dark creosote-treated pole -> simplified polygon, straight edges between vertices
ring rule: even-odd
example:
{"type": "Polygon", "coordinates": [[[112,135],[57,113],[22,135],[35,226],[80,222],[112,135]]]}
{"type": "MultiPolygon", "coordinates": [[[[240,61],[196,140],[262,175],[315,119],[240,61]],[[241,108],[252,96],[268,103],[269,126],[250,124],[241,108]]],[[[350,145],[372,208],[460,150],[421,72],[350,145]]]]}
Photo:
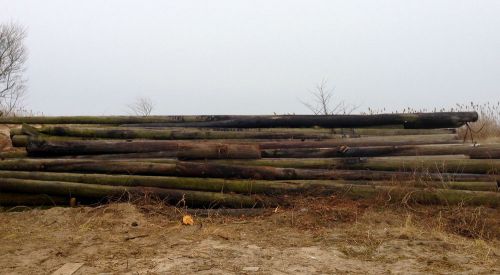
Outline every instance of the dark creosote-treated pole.
{"type": "Polygon", "coordinates": [[[19,124],[23,123],[34,124],[108,124],[117,125],[130,124],[134,126],[165,127],[177,126],[184,127],[207,127],[230,128],[269,128],[280,127],[297,128],[306,127],[349,128],[394,125],[402,125],[406,128],[412,129],[421,128],[452,128],[461,126],[468,122],[477,121],[479,115],[475,112],[438,112],[434,113],[392,114],[362,115],[289,115],[267,116],[240,116],[218,115],[190,116],[104,116],[97,117],[93,116],[59,117],[0,117],[0,124],[19,124]]]}
{"type": "MultiPolygon", "coordinates": [[[[252,128],[244,129],[233,129],[229,128],[217,129],[202,128],[204,129],[174,127],[165,129],[159,128],[154,129],[150,128],[102,127],[91,127],[88,125],[84,127],[66,126],[55,125],[51,126],[47,125],[37,129],[39,133],[47,135],[66,137],[95,138],[110,139],[141,139],[164,140],[205,139],[326,139],[346,137],[382,136],[401,135],[419,135],[442,134],[452,134],[456,133],[456,129],[386,129],[366,128],[348,129],[308,128],[288,128],[256,129],[252,128]]],[[[11,131],[11,136],[22,134],[22,130],[11,131]]]]}
{"type": "Polygon", "coordinates": [[[194,141],[154,140],[64,140],[48,138],[41,136],[31,138],[27,140],[27,152],[33,155],[70,155],[103,154],[138,153],[157,152],[175,152],[180,150],[191,151],[193,155],[191,158],[203,158],[202,154],[195,156],[196,150],[204,148],[203,151],[208,155],[204,158],[257,158],[257,153],[261,149],[298,148],[323,148],[343,146],[389,146],[408,145],[431,144],[452,144],[461,142],[455,134],[446,134],[444,135],[428,135],[381,137],[349,138],[304,141],[298,140],[275,140],[269,141],[265,140],[233,142],[225,141],[194,141]],[[209,156],[207,152],[212,152],[213,156],[209,156]]]}

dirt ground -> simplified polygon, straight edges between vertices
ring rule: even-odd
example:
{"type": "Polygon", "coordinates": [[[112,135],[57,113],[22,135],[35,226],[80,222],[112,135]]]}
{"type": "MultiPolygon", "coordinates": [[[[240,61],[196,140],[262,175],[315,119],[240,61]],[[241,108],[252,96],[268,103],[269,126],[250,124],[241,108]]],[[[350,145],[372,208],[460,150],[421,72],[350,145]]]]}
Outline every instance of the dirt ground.
{"type": "Polygon", "coordinates": [[[184,209],[154,205],[118,203],[93,207],[34,209],[3,209],[0,213],[0,274],[50,274],[66,263],[81,263],[85,264],[74,274],[314,274],[398,274],[448,273],[459,274],[500,274],[500,210],[482,208],[413,206],[377,206],[372,202],[342,200],[334,198],[325,198],[299,201],[290,209],[269,209],[257,216],[193,216],[195,222],[193,226],[181,225],[184,209]]]}

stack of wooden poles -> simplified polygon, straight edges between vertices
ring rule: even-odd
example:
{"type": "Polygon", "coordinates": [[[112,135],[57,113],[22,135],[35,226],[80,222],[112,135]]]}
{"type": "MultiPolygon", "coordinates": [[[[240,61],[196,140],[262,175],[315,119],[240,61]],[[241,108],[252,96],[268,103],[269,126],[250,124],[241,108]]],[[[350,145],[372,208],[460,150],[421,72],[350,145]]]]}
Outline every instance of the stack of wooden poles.
{"type": "Polygon", "coordinates": [[[105,200],[128,199],[136,197],[154,197],[170,203],[201,207],[234,207],[238,208],[283,205],[290,196],[344,196],[352,199],[379,197],[404,202],[484,205],[495,207],[499,205],[500,144],[479,144],[459,139],[456,129],[479,119],[476,112],[355,115],[214,116],[161,116],[133,117],[124,116],[98,117],[22,117],[0,118],[0,123],[11,126],[11,138],[16,150],[0,153],[0,205],[38,205],[88,203],[105,200]]]}

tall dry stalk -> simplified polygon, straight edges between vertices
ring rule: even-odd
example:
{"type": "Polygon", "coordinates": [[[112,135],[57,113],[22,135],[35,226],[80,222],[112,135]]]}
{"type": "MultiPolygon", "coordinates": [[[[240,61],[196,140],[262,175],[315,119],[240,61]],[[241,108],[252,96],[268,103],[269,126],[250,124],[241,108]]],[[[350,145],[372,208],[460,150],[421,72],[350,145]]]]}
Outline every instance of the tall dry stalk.
{"type": "Polygon", "coordinates": [[[456,104],[456,107],[451,109],[451,111],[474,111],[478,112],[479,116],[479,120],[477,122],[469,123],[469,127],[463,127],[459,129],[459,135],[464,139],[476,139],[480,140],[500,138],[500,101],[498,102],[491,102],[480,104],[472,102],[468,104],[456,104]]]}

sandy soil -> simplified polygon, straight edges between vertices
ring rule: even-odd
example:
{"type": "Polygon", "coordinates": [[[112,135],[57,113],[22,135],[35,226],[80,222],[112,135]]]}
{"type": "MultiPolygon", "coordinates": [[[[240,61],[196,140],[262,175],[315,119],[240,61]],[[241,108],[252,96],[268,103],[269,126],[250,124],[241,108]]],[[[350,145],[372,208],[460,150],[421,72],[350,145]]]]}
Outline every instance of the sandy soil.
{"type": "Polygon", "coordinates": [[[370,203],[329,199],[298,202],[293,209],[270,209],[265,214],[254,217],[213,216],[209,217],[194,216],[195,225],[187,226],[180,224],[183,210],[152,205],[140,205],[119,203],[96,207],[34,209],[26,211],[3,210],[0,214],[0,274],[50,274],[66,263],[85,263],[75,274],[187,274],[191,273],[210,274],[379,274],[403,273],[408,274],[448,273],[459,274],[500,274],[499,210],[477,208],[397,207],[392,206],[373,208],[370,203]]]}

